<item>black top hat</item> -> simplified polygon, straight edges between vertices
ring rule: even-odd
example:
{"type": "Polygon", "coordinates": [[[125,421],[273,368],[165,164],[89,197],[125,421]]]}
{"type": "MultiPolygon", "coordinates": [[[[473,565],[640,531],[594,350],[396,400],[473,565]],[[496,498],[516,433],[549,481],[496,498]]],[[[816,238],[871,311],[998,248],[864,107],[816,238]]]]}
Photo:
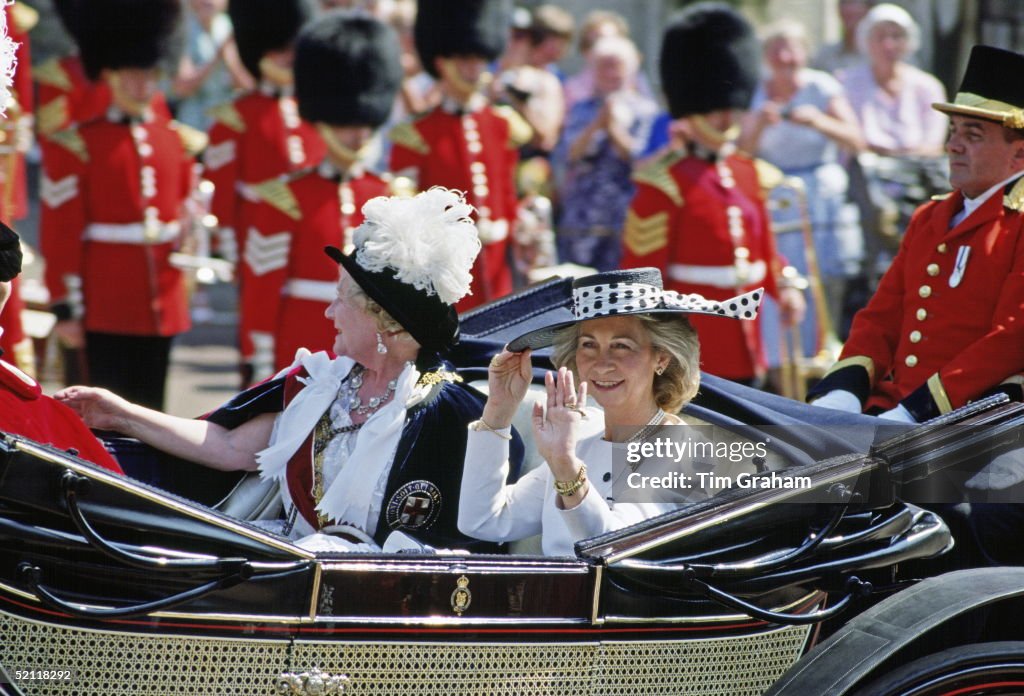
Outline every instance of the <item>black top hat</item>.
{"type": "Polygon", "coordinates": [[[180,16],[180,0],[91,0],[75,12],[73,24],[77,27],[76,38],[85,72],[90,79],[96,80],[104,69],[153,68],[168,54],[176,23],[180,16]]]}
{"type": "Polygon", "coordinates": [[[0,282],[10,281],[20,274],[22,267],[22,253],[19,236],[9,227],[0,221],[0,282]]]}
{"type": "Polygon", "coordinates": [[[435,78],[439,77],[434,64],[435,57],[466,56],[480,56],[491,62],[499,57],[505,49],[512,14],[511,5],[507,0],[419,0],[414,29],[414,40],[423,68],[435,78]]]}
{"type": "Polygon", "coordinates": [[[705,114],[724,109],[748,109],[757,85],[761,57],[759,43],[752,27],[737,11],[722,3],[702,2],[689,7],[666,29],[661,49],[659,68],[662,86],[666,95],[671,115],[676,118],[697,114],[705,114]]]}
{"type": "Polygon", "coordinates": [[[472,210],[460,193],[439,187],[434,187],[413,197],[378,197],[367,202],[363,208],[365,220],[353,233],[354,249],[349,255],[331,246],[325,248],[326,253],[344,268],[365,293],[385,310],[424,348],[431,351],[441,351],[456,344],[459,336],[459,320],[453,305],[470,291],[472,265],[480,249],[477,229],[470,218],[472,210]]]}
{"type": "Polygon", "coordinates": [[[291,46],[303,25],[310,17],[309,9],[303,0],[230,0],[228,10],[240,59],[247,70],[256,78],[261,77],[260,62],[265,54],[271,51],[286,49],[291,46]]]}
{"type": "Polygon", "coordinates": [[[1024,129],[1024,83],[1018,77],[1024,74],[1024,55],[1011,51],[990,46],[976,45],[972,49],[964,76],[953,103],[941,102],[932,104],[935,109],[946,113],[966,115],[997,122],[1009,128],[1024,129]]]}
{"type": "Polygon", "coordinates": [[[658,269],[649,267],[599,273],[576,279],[572,285],[572,308],[574,319],[560,322],[528,332],[512,340],[507,349],[512,352],[551,346],[558,331],[579,322],[604,317],[638,314],[703,314],[739,319],[755,319],[764,293],[762,288],[722,301],[711,301],[697,294],[683,294],[664,290],[661,274],[658,269]]]}
{"type": "Polygon", "coordinates": [[[400,59],[401,51],[397,35],[389,26],[369,16],[345,11],[337,11],[329,14],[309,25],[300,34],[296,45],[295,68],[295,93],[300,115],[306,120],[340,126],[349,125],[368,125],[376,127],[384,123],[390,115],[403,75],[400,59]]]}

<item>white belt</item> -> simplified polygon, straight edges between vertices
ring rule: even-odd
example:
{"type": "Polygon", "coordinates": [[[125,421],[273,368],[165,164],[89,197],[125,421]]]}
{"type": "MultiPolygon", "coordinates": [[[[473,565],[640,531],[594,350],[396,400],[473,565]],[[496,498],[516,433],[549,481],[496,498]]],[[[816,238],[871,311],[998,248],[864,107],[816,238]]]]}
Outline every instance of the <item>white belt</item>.
{"type": "Polygon", "coordinates": [[[87,240],[111,243],[130,244],[159,244],[169,242],[177,238],[180,234],[180,226],[179,222],[159,223],[148,225],[140,222],[124,224],[102,223],[94,223],[87,225],[82,237],[87,240]]]}
{"type": "Polygon", "coordinates": [[[295,298],[330,303],[337,296],[337,286],[335,282],[303,279],[290,279],[283,285],[282,294],[295,298]]]}
{"type": "Polygon", "coordinates": [[[738,273],[736,265],[720,266],[706,266],[682,264],[669,264],[667,274],[670,279],[677,282],[708,286],[720,288],[736,288],[759,283],[765,279],[767,267],[765,261],[759,260],[748,264],[746,276],[741,278],[738,273]]]}
{"type": "Polygon", "coordinates": [[[498,242],[507,238],[509,231],[509,225],[507,220],[493,220],[486,219],[477,221],[476,226],[479,233],[479,238],[482,244],[489,244],[498,242]]]}
{"type": "Polygon", "coordinates": [[[241,182],[237,182],[235,186],[237,192],[244,200],[251,202],[261,202],[263,199],[257,192],[255,188],[256,184],[252,184],[241,182]]]}

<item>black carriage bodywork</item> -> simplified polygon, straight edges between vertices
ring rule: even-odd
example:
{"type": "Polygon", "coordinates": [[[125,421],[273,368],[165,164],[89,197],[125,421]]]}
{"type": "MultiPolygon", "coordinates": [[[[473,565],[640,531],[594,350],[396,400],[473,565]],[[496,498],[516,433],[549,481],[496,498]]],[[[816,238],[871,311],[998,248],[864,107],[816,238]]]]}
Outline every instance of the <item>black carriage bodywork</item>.
{"type": "MultiPolygon", "coordinates": [[[[45,670],[70,672],[68,681],[18,680],[23,693],[116,694],[132,679],[135,694],[303,693],[316,681],[355,693],[647,693],[758,694],[776,682],[813,643],[819,622],[899,581],[899,563],[940,554],[951,544],[948,530],[938,517],[895,498],[894,478],[928,470],[934,452],[948,446],[939,428],[892,441],[873,454],[844,456],[792,469],[814,480],[811,490],[733,490],[679,511],[579,544],[575,559],[509,555],[375,554],[314,555],[253,526],[131,479],[115,476],[69,454],[9,435],[0,445],[0,665],[8,673],[45,670]]],[[[1005,440],[1022,408],[1001,405],[969,417],[988,421],[986,442],[1005,440]]]]}

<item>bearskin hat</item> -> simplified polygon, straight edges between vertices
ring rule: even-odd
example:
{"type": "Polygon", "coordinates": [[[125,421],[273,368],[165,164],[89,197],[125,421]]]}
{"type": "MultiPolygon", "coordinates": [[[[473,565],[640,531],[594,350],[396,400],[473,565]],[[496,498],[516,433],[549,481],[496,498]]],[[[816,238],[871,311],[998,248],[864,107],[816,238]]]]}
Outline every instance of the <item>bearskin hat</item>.
{"type": "Polygon", "coordinates": [[[168,54],[175,27],[181,12],[181,0],[90,0],[87,7],[83,6],[74,15],[73,24],[77,26],[76,37],[84,69],[89,79],[96,80],[104,69],[153,68],[168,54]]]}
{"type": "Polygon", "coordinates": [[[52,0],[53,5],[57,15],[66,33],[77,43],[78,39],[78,31],[77,18],[82,6],[82,0],[52,0]]]}
{"type": "Polygon", "coordinates": [[[401,51],[397,34],[387,25],[365,14],[341,10],[327,15],[307,26],[300,34],[296,44],[295,65],[295,93],[300,115],[308,121],[339,125],[370,125],[376,127],[384,123],[390,115],[403,74],[400,58],[401,51]]]}
{"type": "Polygon", "coordinates": [[[233,26],[234,36],[242,63],[254,77],[258,78],[262,75],[258,64],[267,52],[286,49],[291,46],[303,25],[310,17],[309,9],[303,0],[230,0],[228,10],[233,26]]]}
{"type": "Polygon", "coordinates": [[[511,20],[512,8],[509,0],[419,0],[414,29],[414,40],[423,68],[435,78],[439,77],[434,66],[434,58],[463,55],[484,57],[489,62],[498,58],[504,52],[511,20]]]}
{"type": "Polygon", "coordinates": [[[674,118],[726,109],[748,109],[758,81],[760,60],[760,47],[752,26],[734,9],[724,3],[702,2],[689,7],[665,30],[660,57],[660,76],[671,114],[674,118]]]}

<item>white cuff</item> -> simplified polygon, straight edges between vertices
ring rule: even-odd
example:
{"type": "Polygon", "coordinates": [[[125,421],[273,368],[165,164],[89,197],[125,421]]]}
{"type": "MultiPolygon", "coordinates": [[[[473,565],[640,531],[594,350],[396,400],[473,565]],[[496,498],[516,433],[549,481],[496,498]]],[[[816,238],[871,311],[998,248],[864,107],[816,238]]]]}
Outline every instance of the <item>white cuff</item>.
{"type": "Polygon", "coordinates": [[[811,402],[811,406],[822,407],[852,413],[861,413],[862,410],[859,398],[851,392],[839,389],[835,389],[828,392],[819,398],[811,402]]]}

